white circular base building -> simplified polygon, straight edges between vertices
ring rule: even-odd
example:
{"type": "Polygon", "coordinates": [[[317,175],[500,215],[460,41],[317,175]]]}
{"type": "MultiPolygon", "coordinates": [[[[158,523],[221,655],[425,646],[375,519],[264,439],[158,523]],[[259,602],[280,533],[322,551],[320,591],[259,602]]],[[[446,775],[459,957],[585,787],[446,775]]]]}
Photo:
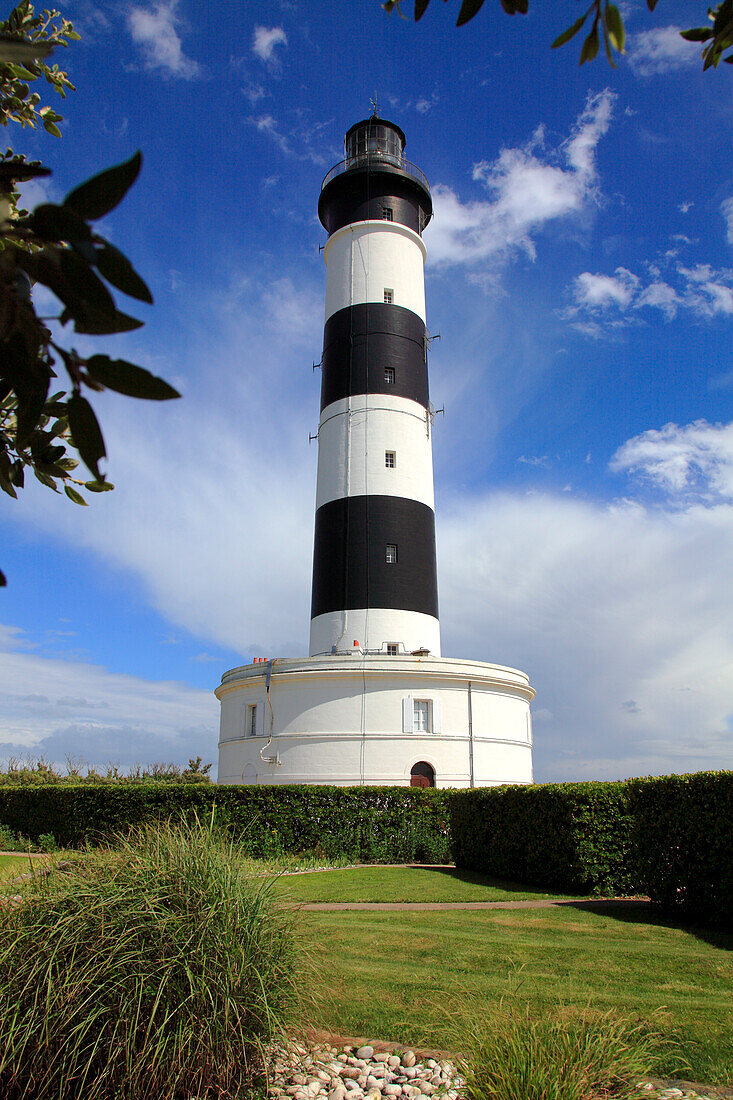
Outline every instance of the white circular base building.
{"type": "Polygon", "coordinates": [[[225,672],[216,693],[221,705],[219,783],[374,785],[461,787],[532,782],[532,736],[529,704],[535,695],[524,672],[486,663],[428,656],[392,656],[352,654],[264,661],[225,672]]]}

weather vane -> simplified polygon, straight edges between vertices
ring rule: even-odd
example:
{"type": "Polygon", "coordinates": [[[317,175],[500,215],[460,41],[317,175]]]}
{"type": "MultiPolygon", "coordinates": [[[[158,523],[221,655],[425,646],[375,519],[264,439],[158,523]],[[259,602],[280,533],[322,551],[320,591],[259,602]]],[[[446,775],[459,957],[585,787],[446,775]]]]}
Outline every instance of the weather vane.
{"type": "Polygon", "coordinates": [[[378,105],[377,94],[376,91],[374,97],[370,99],[370,103],[373,109],[372,117],[378,117],[378,105]]]}

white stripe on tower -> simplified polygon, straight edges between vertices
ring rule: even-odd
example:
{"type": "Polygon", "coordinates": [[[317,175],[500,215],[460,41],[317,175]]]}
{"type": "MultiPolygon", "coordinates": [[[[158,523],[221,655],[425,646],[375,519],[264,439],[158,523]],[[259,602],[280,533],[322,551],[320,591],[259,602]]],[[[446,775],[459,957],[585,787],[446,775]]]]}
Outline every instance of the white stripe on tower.
{"type": "Polygon", "coordinates": [[[346,135],[347,159],[326,175],[319,203],[319,216],[330,234],[324,253],[327,275],[310,651],[312,655],[353,649],[355,640],[362,651],[402,653],[425,649],[440,655],[435,552],[433,479],[426,351],[424,272],[425,249],[420,233],[433,213],[429,190],[423,174],[403,159],[404,136],[396,125],[374,117],[352,127],[346,135]]]}

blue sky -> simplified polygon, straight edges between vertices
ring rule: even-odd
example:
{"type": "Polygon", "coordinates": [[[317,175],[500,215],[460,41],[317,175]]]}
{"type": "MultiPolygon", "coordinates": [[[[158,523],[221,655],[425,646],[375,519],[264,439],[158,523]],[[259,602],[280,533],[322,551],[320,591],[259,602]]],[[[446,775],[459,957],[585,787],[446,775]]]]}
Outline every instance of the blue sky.
{"type": "Polygon", "coordinates": [[[325,277],[316,207],[322,175],[341,158],[344,130],[370,112],[370,96],[407,133],[407,155],[425,171],[433,189],[436,218],[426,232],[428,325],[435,334],[430,362],[432,401],[445,409],[434,434],[439,585],[444,654],[521,667],[534,683],[536,779],[601,778],[731,766],[733,591],[730,574],[733,527],[733,204],[730,69],[702,74],[698,47],[680,40],[675,28],[703,22],[705,5],[662,0],[652,16],[641,1],[624,5],[629,51],[614,71],[603,60],[578,68],[579,43],[554,52],[548,45],[575,16],[570,3],[508,19],[491,3],[464,29],[454,28],[456,4],[433,3],[419,25],[383,12],[378,2],[235,4],[74,2],[64,8],[83,38],[56,58],[79,88],[63,105],[63,140],[20,132],[8,140],[55,168],[49,183],[27,185],[27,203],[60,198],[83,178],[142,149],[141,180],[100,229],[130,256],[156,297],[142,330],[112,339],[66,338],[82,351],[106,349],[164,376],[184,393],[182,401],[158,405],[106,394],[95,397],[116,489],[81,509],[34,483],[19,502],[4,501],[2,566],[9,579],[0,610],[0,754],[121,763],[217,758],[218,706],[212,692],[224,670],[255,656],[294,656],[307,652],[316,452],[308,437],[317,427],[325,277]]]}

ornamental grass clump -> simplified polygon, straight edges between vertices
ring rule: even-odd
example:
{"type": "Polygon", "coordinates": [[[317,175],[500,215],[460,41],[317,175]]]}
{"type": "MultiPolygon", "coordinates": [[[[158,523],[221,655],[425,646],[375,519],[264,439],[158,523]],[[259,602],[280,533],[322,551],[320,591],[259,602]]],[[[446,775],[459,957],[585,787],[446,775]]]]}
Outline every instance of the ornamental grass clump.
{"type": "Polygon", "coordinates": [[[673,1041],[648,1024],[630,1019],[613,1011],[602,1012],[554,1007],[533,1015],[529,1007],[513,1002],[502,1003],[487,1015],[474,1014],[467,1031],[463,1031],[460,1041],[467,1054],[460,1068],[465,1080],[464,1095],[470,1100],[628,1100],[646,1095],[639,1081],[660,1066],[663,1057],[668,1061],[673,1041]]]}
{"type": "Polygon", "coordinates": [[[235,1097],[252,1082],[262,1067],[262,1049],[278,1032],[294,1002],[295,951],[291,918],[278,908],[267,882],[244,871],[235,850],[214,827],[196,823],[191,826],[148,826],[104,851],[88,852],[71,863],[68,870],[33,880],[23,888],[22,900],[5,910],[0,931],[0,1097],[4,1100],[71,1100],[168,1100],[235,1097]]]}

